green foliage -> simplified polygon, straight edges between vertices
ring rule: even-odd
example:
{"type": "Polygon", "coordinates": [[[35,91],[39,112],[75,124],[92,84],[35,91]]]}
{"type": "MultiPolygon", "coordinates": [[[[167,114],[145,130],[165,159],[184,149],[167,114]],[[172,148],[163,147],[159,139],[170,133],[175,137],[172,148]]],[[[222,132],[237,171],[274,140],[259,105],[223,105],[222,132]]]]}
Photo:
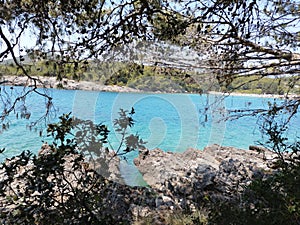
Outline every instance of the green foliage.
{"type": "Polygon", "coordinates": [[[126,66],[127,67],[122,68],[110,77],[108,79],[105,83],[107,85],[113,85],[126,86],[126,85],[130,80],[143,75],[144,71],[144,67],[135,63],[131,63],[126,66]]]}
{"type": "Polygon", "coordinates": [[[170,40],[175,43],[179,35],[184,34],[187,27],[188,27],[187,22],[181,14],[167,11],[163,12],[163,13],[155,15],[152,22],[154,27],[153,32],[155,36],[162,40],[167,41],[165,40],[170,40]]]}
{"type": "Polygon", "coordinates": [[[200,84],[193,77],[199,75],[196,73],[191,71],[187,72],[183,70],[174,68],[165,68],[157,66],[146,66],[137,64],[129,64],[125,67],[120,69],[115,73],[110,76],[105,82],[106,85],[113,85],[126,86],[138,89],[143,91],[150,92],[194,92],[199,93],[204,87],[205,82],[200,84]]]}
{"type": "MultiPolygon", "coordinates": [[[[68,65],[68,68],[63,68],[60,72],[61,78],[91,81],[97,81],[106,85],[111,85],[126,86],[144,91],[173,92],[180,92],[201,93],[204,91],[215,91],[234,92],[250,94],[278,94],[282,95],[285,93],[296,94],[300,94],[300,83],[297,79],[292,77],[286,78],[270,78],[266,77],[262,78],[258,76],[244,77],[237,78],[226,84],[222,81],[218,84],[211,79],[209,79],[211,75],[202,75],[200,79],[200,74],[192,71],[186,72],[183,70],[172,68],[165,68],[157,66],[146,66],[133,63],[127,63],[115,62],[98,64],[90,60],[89,64],[79,64],[80,69],[84,66],[85,70],[79,69],[75,70],[68,65]],[[221,89],[218,88],[220,83],[221,89]]],[[[51,69],[55,62],[41,61],[36,63],[38,70],[34,70],[32,65],[23,65],[29,71],[37,76],[52,76],[56,77],[60,74],[58,69],[51,69]]],[[[18,75],[22,75],[21,71],[17,69],[14,65],[0,65],[0,73],[13,76],[18,75]]],[[[63,88],[63,84],[59,84],[58,88],[63,88]]]]}
{"type": "Polygon", "coordinates": [[[219,205],[215,204],[210,217],[210,224],[216,224],[249,225],[254,224],[263,225],[268,224],[272,225],[283,224],[294,225],[299,224],[300,218],[300,196],[299,187],[300,183],[299,179],[300,169],[299,157],[297,161],[284,170],[272,175],[267,178],[255,180],[245,190],[243,195],[237,202],[227,202],[219,203],[219,205]]]}
{"type": "Polygon", "coordinates": [[[270,78],[266,77],[262,78],[258,76],[257,77],[253,76],[254,77],[242,77],[235,79],[227,86],[226,90],[228,91],[232,91],[244,93],[255,94],[277,94],[282,95],[286,93],[297,94],[299,94],[299,90],[295,88],[291,89],[291,85],[293,87],[300,84],[298,80],[291,77],[289,78],[270,78]]]}
{"type": "MultiPolygon", "coordinates": [[[[74,118],[73,119],[69,113],[59,117],[59,123],[49,124],[47,131],[49,136],[53,136],[53,143],[50,145],[44,145],[38,156],[34,155],[28,151],[24,151],[19,155],[8,160],[1,165],[0,197],[4,206],[0,208],[0,217],[3,224],[128,224],[130,219],[130,215],[124,215],[117,209],[124,207],[128,209],[128,203],[124,202],[120,204],[112,199],[110,199],[112,183],[90,168],[86,161],[86,153],[92,154],[95,159],[103,157],[108,154],[102,146],[107,142],[109,132],[105,126],[100,124],[96,125],[89,121],[84,121],[74,118]],[[111,211],[112,207],[115,207],[115,211],[111,211]]],[[[123,110],[120,111],[120,118],[115,120],[115,124],[120,130],[124,136],[119,146],[127,146],[125,150],[128,149],[132,151],[139,147],[143,147],[144,142],[136,135],[128,135],[125,131],[128,127],[135,125],[132,117],[134,110],[129,113],[123,110]]],[[[112,157],[116,156],[124,153],[117,151],[112,157]]]]}
{"type": "Polygon", "coordinates": [[[67,135],[69,135],[71,134],[71,130],[73,126],[73,122],[71,116],[70,118],[70,113],[68,114],[64,114],[64,115],[59,117],[59,122],[55,124],[49,124],[47,130],[48,136],[52,136],[54,140],[53,142],[53,146],[56,148],[58,147],[56,146],[61,146],[63,149],[66,146],[74,148],[74,147],[70,145],[71,141],[70,139],[66,139],[67,135]],[[59,140],[59,144],[58,142],[59,140]],[[66,144],[65,142],[66,140],[66,144]]]}
{"type": "Polygon", "coordinates": [[[245,188],[243,194],[233,201],[221,202],[213,205],[209,220],[211,224],[215,224],[250,225],[254,224],[263,225],[276,225],[280,224],[297,225],[300,221],[300,193],[299,189],[300,181],[300,161],[299,152],[300,142],[296,141],[291,144],[288,143],[288,139],[283,135],[286,130],[286,126],[278,125],[273,118],[271,123],[263,127],[264,131],[270,138],[266,143],[273,152],[277,153],[277,157],[271,167],[275,172],[253,180],[251,184],[245,188]]]}
{"type": "Polygon", "coordinates": [[[121,136],[121,140],[119,145],[115,152],[116,155],[123,155],[135,150],[140,149],[144,149],[145,147],[146,142],[143,141],[138,135],[128,134],[127,130],[134,125],[133,115],[135,114],[134,108],[132,108],[130,112],[126,110],[120,110],[119,114],[119,118],[114,120],[114,124],[116,132],[118,132],[121,136]]]}

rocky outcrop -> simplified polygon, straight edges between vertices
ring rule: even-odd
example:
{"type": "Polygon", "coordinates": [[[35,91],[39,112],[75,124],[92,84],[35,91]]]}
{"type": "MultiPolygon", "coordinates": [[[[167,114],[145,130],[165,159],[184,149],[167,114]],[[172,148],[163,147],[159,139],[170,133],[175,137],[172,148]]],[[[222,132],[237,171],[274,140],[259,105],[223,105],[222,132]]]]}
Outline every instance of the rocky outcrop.
{"type": "Polygon", "coordinates": [[[219,199],[229,199],[235,196],[242,191],[244,185],[249,184],[254,177],[264,176],[268,173],[272,172],[269,165],[275,156],[272,152],[265,150],[263,152],[259,151],[237,149],[232,147],[224,147],[217,145],[207,147],[202,151],[194,149],[189,149],[182,153],[165,152],[159,149],[143,152],[133,161],[142,174],[145,181],[152,187],[164,193],[166,197],[170,197],[182,207],[199,203],[206,195],[213,201],[219,199]]]}
{"type": "MultiPolygon", "coordinates": [[[[39,153],[38,161],[31,161],[25,162],[20,156],[6,161],[0,169],[0,213],[3,217],[2,224],[13,224],[15,215],[22,217],[21,212],[18,207],[22,204],[22,210],[31,210],[34,214],[44,207],[40,202],[46,195],[46,199],[54,200],[64,206],[73,207],[72,202],[91,201],[91,196],[98,196],[87,207],[96,215],[112,216],[117,221],[130,221],[149,216],[157,217],[157,221],[152,224],[165,224],[161,222],[166,214],[175,213],[179,210],[186,209],[190,210],[199,209],[207,202],[211,203],[219,200],[231,200],[241,193],[243,185],[250,183],[253,178],[263,176],[271,172],[268,165],[276,155],[264,149],[259,149],[263,151],[245,150],[215,145],[206,148],[202,151],[194,149],[189,149],[182,153],[163,152],[160,148],[151,151],[145,150],[133,161],[151,187],[131,187],[105,178],[101,162],[86,162],[77,154],[68,154],[62,158],[61,164],[57,164],[55,156],[56,152],[45,143],[39,153]],[[42,190],[40,185],[46,185],[42,190]],[[37,177],[37,173],[44,176],[37,177]],[[101,172],[95,172],[98,168],[101,172]]],[[[110,166],[113,170],[107,174],[119,177],[118,173],[112,172],[117,169],[118,160],[113,162],[116,167],[110,166]]],[[[50,209],[55,213],[62,209],[56,208],[56,203],[50,209]]]]}
{"type": "Polygon", "coordinates": [[[259,170],[269,170],[269,163],[276,155],[269,151],[259,152],[251,150],[243,150],[231,147],[224,147],[217,145],[213,145],[205,148],[203,151],[195,149],[188,149],[182,153],[165,152],[161,149],[147,150],[139,155],[138,158],[134,159],[134,163],[142,174],[145,181],[152,187],[159,187],[161,183],[162,183],[174,176],[186,176],[189,172],[200,171],[204,168],[209,168],[216,171],[224,167],[225,163],[234,164],[240,164],[246,167],[248,175],[251,176],[259,170]]]}

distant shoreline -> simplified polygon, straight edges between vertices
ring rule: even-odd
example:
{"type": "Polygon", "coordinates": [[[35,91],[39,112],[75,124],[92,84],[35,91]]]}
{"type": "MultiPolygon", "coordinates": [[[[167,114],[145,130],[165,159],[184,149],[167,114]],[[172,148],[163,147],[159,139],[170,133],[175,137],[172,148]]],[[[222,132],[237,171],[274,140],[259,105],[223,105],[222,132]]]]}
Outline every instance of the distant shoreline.
{"type": "Polygon", "coordinates": [[[231,96],[239,96],[252,97],[269,98],[273,98],[286,99],[287,97],[290,98],[299,98],[300,96],[300,95],[292,94],[287,95],[289,96],[284,95],[272,94],[260,94],[248,93],[230,92],[231,93],[225,92],[221,92],[209,91],[208,94],[220,95],[231,96]]]}
{"type": "MultiPolygon", "coordinates": [[[[128,87],[123,87],[115,85],[106,85],[92,81],[78,81],[66,79],[64,78],[60,81],[57,80],[56,77],[39,77],[33,76],[34,79],[37,79],[36,86],[39,88],[51,88],[55,89],[74,90],[94,91],[113,92],[141,92],[140,90],[128,87]]],[[[0,79],[2,85],[21,86],[27,86],[31,87],[35,85],[33,80],[30,80],[28,77],[24,76],[2,76],[2,79],[0,79]]]]}
{"type": "MultiPolygon", "coordinates": [[[[110,85],[105,85],[98,82],[92,81],[77,81],[64,78],[60,81],[57,80],[56,77],[39,77],[33,76],[33,78],[38,79],[36,84],[38,88],[49,88],[69,90],[97,91],[108,92],[113,92],[136,93],[155,93],[153,94],[166,93],[175,94],[180,92],[168,92],[155,91],[151,92],[141,90],[129,87],[124,86],[110,85]]],[[[22,86],[33,86],[34,82],[25,76],[2,76],[0,79],[1,85],[22,86]]],[[[287,98],[286,95],[270,94],[258,94],[250,93],[228,92],[224,92],[208,91],[208,94],[216,95],[231,96],[259,97],[262,98],[278,98],[283,99],[287,98]]],[[[288,98],[300,98],[300,95],[290,94],[288,98]]],[[[183,94],[193,94],[186,92],[181,92],[183,94]]]]}

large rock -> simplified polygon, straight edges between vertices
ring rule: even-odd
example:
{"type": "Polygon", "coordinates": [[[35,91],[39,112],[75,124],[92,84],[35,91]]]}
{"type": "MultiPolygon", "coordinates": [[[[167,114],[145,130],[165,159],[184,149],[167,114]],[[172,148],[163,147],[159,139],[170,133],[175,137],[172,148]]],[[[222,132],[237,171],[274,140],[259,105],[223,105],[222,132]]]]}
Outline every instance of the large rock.
{"type": "Polygon", "coordinates": [[[203,151],[195,149],[188,149],[182,153],[165,152],[159,149],[147,150],[134,159],[134,163],[142,174],[145,181],[152,187],[158,186],[162,183],[174,176],[183,176],[190,171],[199,171],[198,167],[207,167],[215,170],[219,170],[220,166],[224,165],[224,161],[238,162],[246,166],[248,170],[254,172],[257,170],[269,170],[268,163],[276,156],[271,152],[267,151],[263,153],[250,150],[244,150],[231,147],[224,147],[217,145],[213,145],[205,148],[203,151]]]}
{"type": "Polygon", "coordinates": [[[198,202],[207,195],[212,199],[220,198],[225,199],[231,198],[242,191],[242,187],[250,183],[252,179],[258,176],[262,176],[267,171],[271,171],[268,165],[276,156],[272,152],[265,150],[263,152],[250,150],[244,150],[231,147],[222,147],[218,145],[213,145],[206,148],[202,151],[195,149],[189,149],[182,153],[165,152],[159,149],[149,151],[147,150],[140,154],[134,161],[135,165],[142,174],[144,179],[150,186],[159,190],[169,196],[172,196],[175,202],[179,201],[179,205],[183,207],[198,202]]]}

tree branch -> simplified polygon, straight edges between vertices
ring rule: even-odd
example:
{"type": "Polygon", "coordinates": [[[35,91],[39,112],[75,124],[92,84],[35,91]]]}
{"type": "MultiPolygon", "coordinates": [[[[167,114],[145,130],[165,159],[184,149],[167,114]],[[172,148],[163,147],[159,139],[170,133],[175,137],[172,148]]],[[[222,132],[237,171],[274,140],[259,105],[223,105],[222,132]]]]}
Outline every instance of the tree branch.
{"type": "Polygon", "coordinates": [[[300,54],[293,53],[288,51],[278,50],[276,50],[269,48],[264,47],[257,44],[248,40],[246,40],[240,37],[236,37],[236,39],[240,41],[240,44],[250,47],[256,51],[257,52],[261,52],[276,56],[277,56],[288,61],[291,61],[300,59],[300,54]]]}

